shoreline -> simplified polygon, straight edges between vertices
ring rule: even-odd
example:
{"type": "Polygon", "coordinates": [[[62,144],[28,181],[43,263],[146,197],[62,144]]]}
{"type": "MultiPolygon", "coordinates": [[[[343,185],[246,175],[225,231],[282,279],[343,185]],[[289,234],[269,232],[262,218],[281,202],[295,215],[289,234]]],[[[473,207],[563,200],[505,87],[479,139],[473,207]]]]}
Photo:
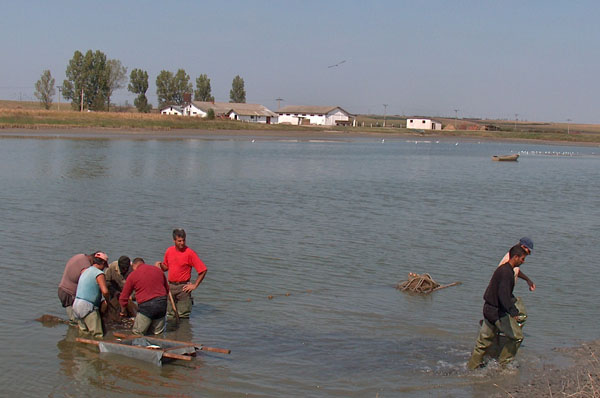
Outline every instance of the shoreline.
{"type": "Polygon", "coordinates": [[[557,140],[528,139],[468,136],[401,132],[336,131],[332,130],[307,131],[291,130],[234,130],[226,129],[220,130],[198,129],[171,129],[106,128],[102,127],[85,128],[79,127],[63,127],[59,128],[41,126],[29,128],[0,128],[0,138],[58,139],[106,139],[167,140],[195,139],[208,140],[246,140],[257,139],[263,141],[284,141],[295,140],[299,142],[351,142],[371,139],[382,140],[386,139],[395,140],[406,139],[419,141],[426,140],[469,142],[512,142],[516,143],[564,146],[600,147],[600,143],[563,141],[557,140]]]}
{"type": "Polygon", "coordinates": [[[496,393],[493,397],[511,397],[515,398],[542,397],[596,397],[600,387],[600,362],[598,358],[600,354],[600,339],[595,341],[582,343],[578,346],[555,348],[553,350],[572,362],[568,366],[561,366],[542,363],[540,368],[533,370],[531,376],[513,387],[506,389],[500,388],[503,392],[496,393]]]}

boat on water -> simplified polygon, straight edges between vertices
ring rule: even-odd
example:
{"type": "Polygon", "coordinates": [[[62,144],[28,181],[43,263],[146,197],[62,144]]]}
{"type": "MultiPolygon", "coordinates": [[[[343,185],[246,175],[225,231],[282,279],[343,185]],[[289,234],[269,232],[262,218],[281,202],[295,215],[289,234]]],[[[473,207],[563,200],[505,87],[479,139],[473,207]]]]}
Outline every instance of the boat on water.
{"type": "Polygon", "coordinates": [[[492,160],[497,161],[517,161],[519,157],[519,154],[514,154],[510,155],[496,155],[492,156],[492,160]]]}

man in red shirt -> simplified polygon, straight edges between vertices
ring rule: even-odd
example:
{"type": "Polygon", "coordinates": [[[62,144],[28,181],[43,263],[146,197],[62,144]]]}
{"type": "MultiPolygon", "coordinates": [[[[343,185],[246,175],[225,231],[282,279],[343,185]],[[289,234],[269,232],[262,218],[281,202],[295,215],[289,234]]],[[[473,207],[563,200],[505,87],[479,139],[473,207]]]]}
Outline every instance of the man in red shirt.
{"type": "MultiPolygon", "coordinates": [[[[204,263],[192,249],[186,246],[186,232],[182,229],[175,229],[173,232],[174,245],[168,248],[165,253],[163,261],[155,263],[164,271],[168,271],[168,277],[169,287],[174,299],[175,304],[180,318],[189,318],[193,302],[191,292],[196,289],[203,280],[206,275],[207,269],[204,263]],[[198,276],[194,283],[190,283],[192,267],[196,269],[198,276]]],[[[168,317],[172,318],[174,314],[169,301],[168,306],[168,317]]]]}
{"type": "Polygon", "coordinates": [[[126,316],[128,300],[131,294],[135,291],[135,296],[138,303],[138,310],[132,330],[134,334],[144,335],[148,331],[156,335],[163,333],[165,329],[165,318],[167,306],[167,296],[169,291],[169,287],[167,281],[163,272],[154,266],[145,264],[143,258],[136,258],[132,263],[133,272],[128,277],[119,298],[119,303],[121,307],[120,316],[126,316]]]}

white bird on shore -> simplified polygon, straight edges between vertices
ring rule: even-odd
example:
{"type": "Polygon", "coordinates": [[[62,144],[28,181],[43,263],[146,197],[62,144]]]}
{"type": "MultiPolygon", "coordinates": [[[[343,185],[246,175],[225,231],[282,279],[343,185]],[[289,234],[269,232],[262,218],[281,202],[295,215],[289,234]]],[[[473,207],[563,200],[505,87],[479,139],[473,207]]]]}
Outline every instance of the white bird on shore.
{"type": "Polygon", "coordinates": [[[256,141],[253,139],[252,142],[253,143],[256,141]]]}
{"type": "Polygon", "coordinates": [[[385,139],[383,139],[382,138],[381,143],[384,143],[385,141],[385,139]]]}

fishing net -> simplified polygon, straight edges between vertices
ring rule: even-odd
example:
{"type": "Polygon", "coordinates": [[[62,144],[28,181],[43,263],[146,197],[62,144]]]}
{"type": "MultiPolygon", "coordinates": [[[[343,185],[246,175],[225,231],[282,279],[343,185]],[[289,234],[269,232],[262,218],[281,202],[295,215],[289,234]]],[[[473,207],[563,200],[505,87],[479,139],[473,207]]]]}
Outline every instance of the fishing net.
{"type": "Polygon", "coordinates": [[[179,342],[172,342],[159,339],[154,339],[150,337],[138,337],[140,338],[127,339],[117,342],[99,342],[99,349],[101,353],[110,353],[124,355],[133,358],[152,363],[156,365],[160,366],[164,351],[168,349],[168,352],[174,354],[193,354],[196,348],[192,345],[183,345],[179,342]]]}

